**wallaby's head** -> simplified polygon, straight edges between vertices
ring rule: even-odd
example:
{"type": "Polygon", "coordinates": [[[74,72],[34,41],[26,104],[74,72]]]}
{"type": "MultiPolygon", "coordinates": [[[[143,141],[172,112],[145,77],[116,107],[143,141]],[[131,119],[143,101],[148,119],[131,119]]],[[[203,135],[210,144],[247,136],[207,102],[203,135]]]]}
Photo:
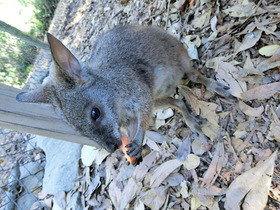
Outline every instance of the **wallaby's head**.
{"type": "Polygon", "coordinates": [[[58,113],[68,122],[78,130],[82,134],[92,139],[106,149],[107,151],[112,152],[119,147],[121,138],[118,112],[113,108],[120,107],[118,97],[114,97],[115,91],[111,91],[114,89],[114,84],[110,81],[95,75],[88,70],[90,67],[86,65],[81,65],[74,55],[58,40],[49,33],[47,37],[53,57],[54,63],[53,67],[50,71],[50,75],[45,80],[41,88],[28,92],[24,92],[17,95],[17,100],[21,102],[42,103],[49,103],[53,105],[58,113]]]}

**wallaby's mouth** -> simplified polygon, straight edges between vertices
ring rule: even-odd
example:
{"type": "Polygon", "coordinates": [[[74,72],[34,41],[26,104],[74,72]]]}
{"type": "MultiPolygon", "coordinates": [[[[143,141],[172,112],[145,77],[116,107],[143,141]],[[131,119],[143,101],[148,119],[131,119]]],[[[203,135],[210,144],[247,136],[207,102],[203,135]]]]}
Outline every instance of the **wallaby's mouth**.
{"type": "Polygon", "coordinates": [[[121,144],[121,140],[120,140],[116,138],[111,138],[106,141],[100,142],[99,141],[99,145],[107,151],[107,152],[112,153],[116,151],[116,150],[120,148],[121,144]]]}
{"type": "Polygon", "coordinates": [[[118,131],[116,132],[117,131],[113,132],[113,136],[110,137],[110,141],[109,139],[102,145],[100,146],[103,146],[108,152],[112,153],[121,147],[121,140],[122,132],[118,131]]]}

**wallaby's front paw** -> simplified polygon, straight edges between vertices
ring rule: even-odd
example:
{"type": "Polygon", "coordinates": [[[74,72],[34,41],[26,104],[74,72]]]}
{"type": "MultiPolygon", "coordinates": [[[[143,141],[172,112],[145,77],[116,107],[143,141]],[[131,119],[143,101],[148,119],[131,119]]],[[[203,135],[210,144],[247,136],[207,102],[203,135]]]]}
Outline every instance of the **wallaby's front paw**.
{"type": "Polygon", "coordinates": [[[127,155],[137,158],[137,159],[141,157],[142,147],[136,143],[135,142],[131,143],[125,146],[126,147],[130,149],[127,151],[127,155]]]}
{"type": "Polygon", "coordinates": [[[230,87],[220,84],[222,83],[217,83],[216,86],[215,86],[213,91],[222,96],[226,98],[235,99],[235,98],[229,91],[230,87]]]}
{"type": "Polygon", "coordinates": [[[141,154],[142,150],[142,147],[135,143],[131,143],[127,145],[124,147],[131,148],[126,152],[128,156],[135,157],[136,159],[135,163],[133,163],[133,166],[137,166],[141,162],[143,161],[141,154]]]}

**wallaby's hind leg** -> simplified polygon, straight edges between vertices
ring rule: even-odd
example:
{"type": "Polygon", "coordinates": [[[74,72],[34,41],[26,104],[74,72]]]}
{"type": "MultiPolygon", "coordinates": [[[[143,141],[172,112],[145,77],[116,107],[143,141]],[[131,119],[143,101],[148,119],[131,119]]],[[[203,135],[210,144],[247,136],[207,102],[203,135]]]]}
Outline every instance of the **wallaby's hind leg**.
{"type": "Polygon", "coordinates": [[[188,77],[191,81],[205,85],[208,90],[214,93],[216,93],[226,98],[233,98],[233,96],[228,92],[229,87],[221,84],[216,81],[216,80],[209,78],[206,77],[201,74],[197,71],[193,71],[192,73],[187,74],[188,77]]]}
{"type": "Polygon", "coordinates": [[[186,51],[184,50],[181,57],[182,67],[185,71],[185,73],[191,81],[205,85],[208,90],[214,93],[216,93],[224,97],[229,98],[235,98],[228,92],[229,87],[221,84],[219,83],[215,80],[204,76],[197,70],[193,69],[193,68],[190,61],[186,51]]]}
{"type": "Polygon", "coordinates": [[[205,145],[208,145],[207,138],[196,121],[187,108],[187,107],[184,101],[179,99],[175,99],[170,97],[166,98],[160,99],[155,100],[154,107],[154,109],[170,108],[168,107],[174,108],[180,111],[184,118],[186,123],[191,130],[201,137],[201,139],[205,145]]]}

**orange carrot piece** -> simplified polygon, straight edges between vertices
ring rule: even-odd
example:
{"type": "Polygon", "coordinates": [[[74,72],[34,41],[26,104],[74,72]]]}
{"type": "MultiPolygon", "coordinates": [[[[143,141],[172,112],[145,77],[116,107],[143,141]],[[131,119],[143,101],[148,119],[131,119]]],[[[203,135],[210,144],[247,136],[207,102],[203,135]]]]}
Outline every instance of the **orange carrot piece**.
{"type": "Polygon", "coordinates": [[[128,156],[127,153],[128,149],[129,151],[129,147],[125,147],[126,145],[130,143],[130,138],[129,140],[128,136],[122,136],[121,140],[122,142],[122,146],[121,144],[122,151],[123,151],[128,162],[131,162],[129,163],[133,164],[135,163],[137,159],[134,157],[128,156]]]}
{"type": "Polygon", "coordinates": [[[189,5],[194,5],[195,1],[193,0],[191,0],[189,3],[189,5]]]}

